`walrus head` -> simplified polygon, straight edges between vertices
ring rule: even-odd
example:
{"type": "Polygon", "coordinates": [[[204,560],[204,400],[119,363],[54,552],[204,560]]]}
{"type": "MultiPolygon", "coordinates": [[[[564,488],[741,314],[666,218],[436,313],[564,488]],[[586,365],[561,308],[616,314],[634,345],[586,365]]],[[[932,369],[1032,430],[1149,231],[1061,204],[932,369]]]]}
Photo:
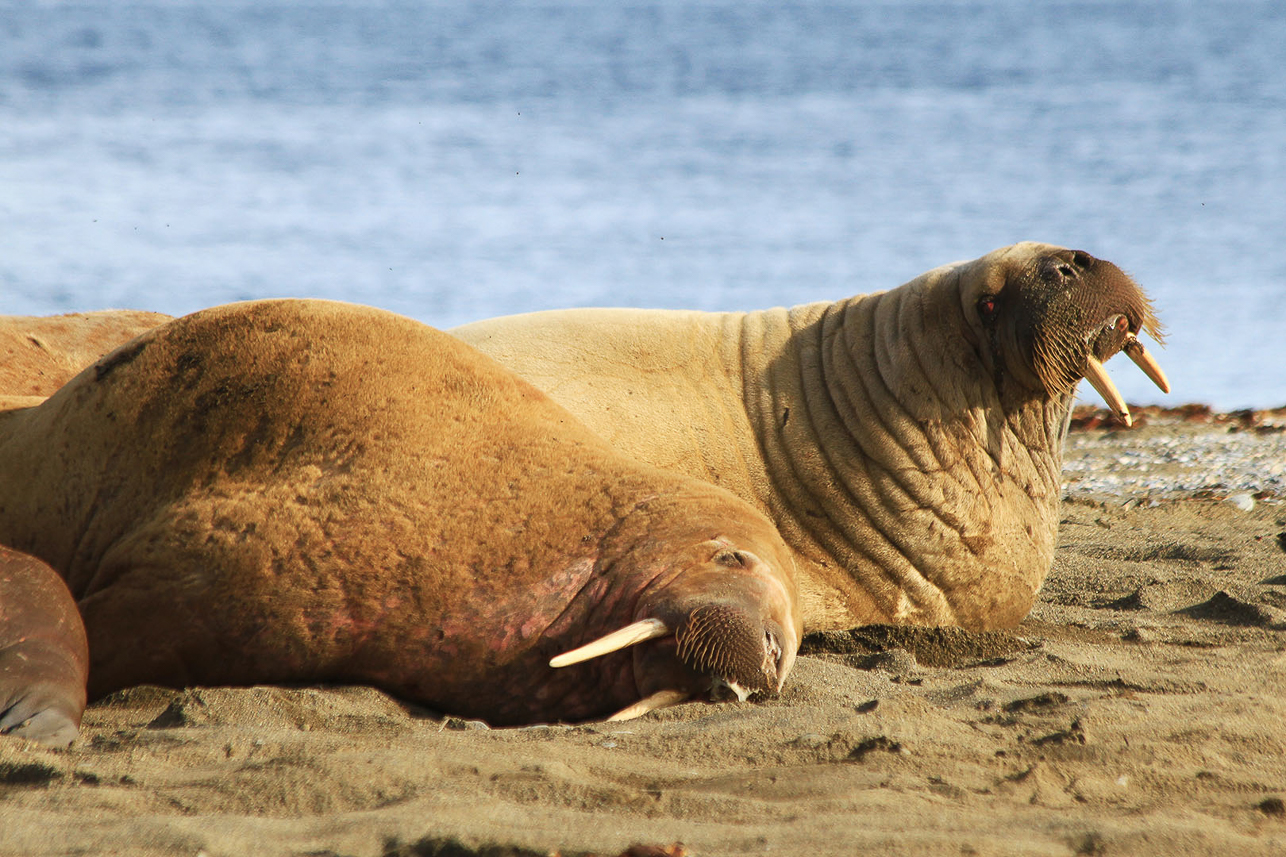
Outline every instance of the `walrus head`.
{"type": "Polygon", "coordinates": [[[1169,384],[1137,339],[1142,332],[1159,339],[1161,330],[1148,298],[1121,269],[1084,252],[1028,241],[934,269],[892,290],[793,308],[782,314],[765,313],[747,320],[741,354],[754,356],[757,347],[772,354],[755,383],[744,385],[746,406],[769,477],[767,502],[777,526],[801,555],[826,559],[804,567],[800,588],[812,627],[841,628],[864,622],[957,625],[976,630],[1014,626],[1027,614],[1053,561],[1062,491],[1062,450],[1077,383],[1087,377],[1124,421],[1129,410],[1101,367],[1116,351],[1126,351],[1163,390],[1169,384]]]}
{"type": "MultiPolygon", "coordinates": [[[[1070,392],[1081,378],[1086,378],[1127,426],[1132,422],[1127,406],[1103,367],[1103,363],[1122,349],[1164,393],[1170,390],[1165,374],[1136,337],[1143,331],[1159,343],[1163,332],[1145,292],[1116,265],[1079,250],[1024,244],[996,252],[1025,262],[1016,271],[997,264],[984,266],[989,276],[962,280],[961,298],[965,315],[984,342],[998,386],[1006,376],[1049,398],[1059,398],[1070,392]]],[[[996,254],[991,254],[978,262],[991,261],[996,254]]]]}
{"type": "Polygon", "coordinates": [[[635,613],[641,617],[628,625],[549,661],[552,667],[564,667],[634,646],[634,673],[641,700],[611,716],[608,720],[626,720],[700,694],[729,691],[743,701],[752,694],[778,692],[795,660],[803,629],[792,575],[785,574],[750,551],[738,548],[727,539],[717,538],[697,544],[684,564],[641,595],[635,613]]]}

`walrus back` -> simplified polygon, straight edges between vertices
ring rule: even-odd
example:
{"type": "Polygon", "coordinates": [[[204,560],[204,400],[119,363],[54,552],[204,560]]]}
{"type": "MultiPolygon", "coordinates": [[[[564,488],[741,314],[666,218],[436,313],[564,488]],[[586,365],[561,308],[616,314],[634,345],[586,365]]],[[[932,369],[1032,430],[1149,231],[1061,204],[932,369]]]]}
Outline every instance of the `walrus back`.
{"type": "Polygon", "coordinates": [[[43,484],[56,478],[63,486],[51,508],[25,508],[19,497],[8,498],[1,526],[11,531],[6,544],[36,553],[67,572],[73,591],[84,596],[92,586],[83,569],[99,569],[108,545],[137,520],[201,488],[226,490],[268,471],[281,480],[332,486],[361,477],[363,490],[372,496],[413,498],[418,491],[459,497],[458,471],[436,464],[473,446],[500,449],[512,440],[513,461],[493,463],[512,471],[542,434],[589,446],[600,442],[533,388],[449,336],[400,316],[341,303],[269,302],[215,308],[163,325],[95,363],[41,406],[14,414],[0,443],[0,457],[12,483],[43,484]],[[51,513],[82,535],[75,545],[38,544],[51,513]],[[422,450],[420,462],[405,461],[405,449],[422,450]],[[519,424],[523,438],[505,438],[519,424]]]}

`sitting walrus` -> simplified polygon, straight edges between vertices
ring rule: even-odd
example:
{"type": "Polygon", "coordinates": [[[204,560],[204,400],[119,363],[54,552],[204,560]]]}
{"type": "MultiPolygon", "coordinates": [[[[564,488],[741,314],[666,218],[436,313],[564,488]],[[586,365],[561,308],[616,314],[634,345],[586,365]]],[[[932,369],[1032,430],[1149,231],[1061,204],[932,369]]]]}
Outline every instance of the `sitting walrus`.
{"type": "Polygon", "coordinates": [[[1078,380],[1085,376],[1128,423],[1128,411],[1101,364],[1123,349],[1166,391],[1166,379],[1136,339],[1141,330],[1158,339],[1159,326],[1145,293],[1117,267],[1083,252],[1026,242],[929,272],[894,290],[827,303],[749,313],[601,310],[552,311],[483,321],[450,331],[536,384],[628,456],[721,485],[767,512],[795,552],[806,627],[817,629],[881,622],[957,625],[977,629],[1013,626],[1027,613],[1052,562],[1057,528],[1062,446],[1078,380]]]}
{"type": "Polygon", "coordinates": [[[268,301],[218,307],[163,325],[104,357],[39,406],[0,413],[0,543],[25,554],[0,554],[0,730],[57,742],[73,736],[84,699],[84,641],[46,563],[62,576],[79,605],[88,637],[89,698],[141,682],[167,685],[334,681],[368,683],[441,711],[507,724],[629,716],[725,685],[739,694],[778,689],[793,663],[801,632],[791,554],[764,516],[720,488],[626,460],[533,387],[456,339],[389,312],[322,301],[268,301]]]}

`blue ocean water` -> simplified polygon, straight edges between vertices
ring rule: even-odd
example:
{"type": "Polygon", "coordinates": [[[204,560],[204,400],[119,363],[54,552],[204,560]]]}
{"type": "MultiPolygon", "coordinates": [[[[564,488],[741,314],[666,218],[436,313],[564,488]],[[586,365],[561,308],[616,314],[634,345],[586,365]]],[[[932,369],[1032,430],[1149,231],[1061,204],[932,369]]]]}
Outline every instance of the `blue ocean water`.
{"type": "Polygon", "coordinates": [[[1221,408],[1286,405],[1286,4],[1271,2],[1030,2],[758,2],[332,2],[128,0],[0,3],[0,313],[42,314],[111,306],[180,313],[231,300],[272,296],[321,296],[380,305],[443,327],[497,314],[585,304],[747,309],[835,298],[894,286],[931,267],[1027,238],[1074,246],[1119,263],[1150,291],[1171,334],[1160,356],[1176,391],[1164,398],[1123,359],[1112,373],[1131,402],[1210,402],[1221,408]]]}

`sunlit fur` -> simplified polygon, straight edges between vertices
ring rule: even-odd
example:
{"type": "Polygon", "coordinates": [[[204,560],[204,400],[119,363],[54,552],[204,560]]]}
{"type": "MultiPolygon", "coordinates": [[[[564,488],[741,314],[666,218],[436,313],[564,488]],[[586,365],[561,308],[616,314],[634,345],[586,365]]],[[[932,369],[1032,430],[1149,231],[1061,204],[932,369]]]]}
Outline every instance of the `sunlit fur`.
{"type": "Polygon", "coordinates": [[[566,310],[488,320],[451,331],[522,374],[632,457],[718,483],[768,512],[796,554],[807,627],[822,628],[881,622],[961,625],[972,628],[1012,627],[1026,615],[1052,562],[1058,518],[1062,445],[1075,386],[1091,350],[1102,359],[1120,349],[1123,333],[1095,334],[1117,314],[1127,317],[1129,331],[1161,332],[1146,296],[1118,269],[1078,251],[1026,242],[930,271],[895,289],[824,303],[746,313],[627,310],[566,310]],[[978,301],[995,296],[995,318],[983,319],[978,301]],[[1064,263],[1075,276],[1060,284],[1064,263]]]}
{"type": "Polygon", "coordinates": [[[168,320],[168,315],[126,309],[43,317],[23,316],[0,316],[0,396],[47,397],[90,364],[119,345],[168,320]]]}

